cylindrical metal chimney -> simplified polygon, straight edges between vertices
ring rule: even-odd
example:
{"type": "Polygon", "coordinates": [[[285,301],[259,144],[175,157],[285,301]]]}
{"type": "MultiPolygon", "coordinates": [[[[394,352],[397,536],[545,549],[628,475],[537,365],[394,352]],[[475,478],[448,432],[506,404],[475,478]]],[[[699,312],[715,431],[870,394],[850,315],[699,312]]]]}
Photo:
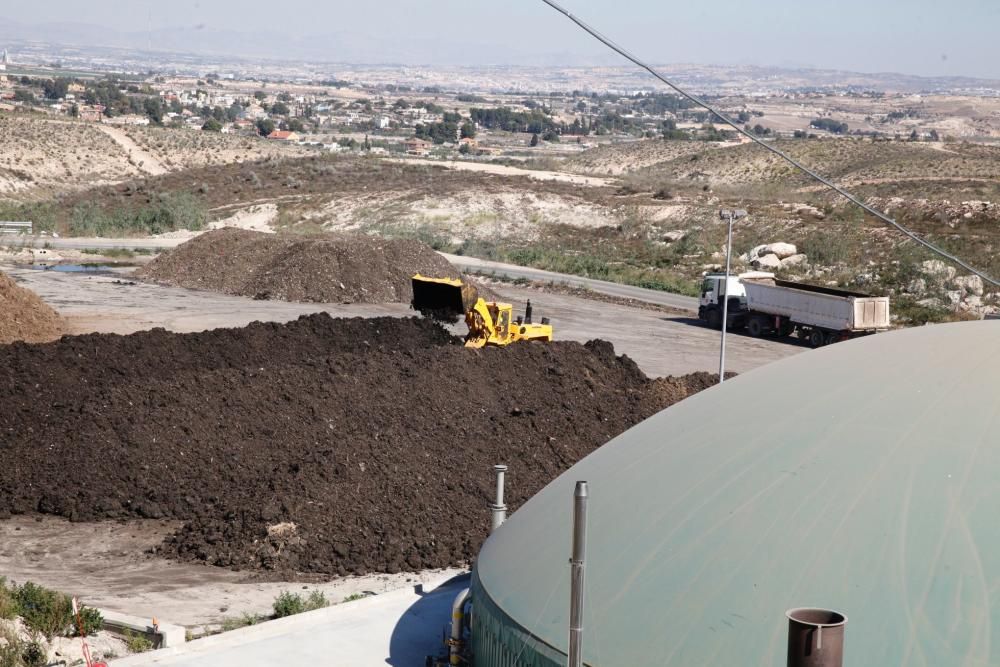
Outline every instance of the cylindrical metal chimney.
{"type": "Polygon", "coordinates": [[[786,612],[789,622],[787,667],[842,667],[845,627],[848,618],[839,612],[816,608],[796,608],[786,612]]]}
{"type": "Polygon", "coordinates": [[[491,506],[492,512],[491,532],[496,530],[506,519],[507,507],[504,501],[504,494],[505,474],[508,469],[506,465],[499,464],[494,466],[496,478],[496,496],[495,503],[491,506]]]}
{"type": "Polygon", "coordinates": [[[571,568],[571,589],[568,667],[582,667],[583,624],[584,604],[585,562],[587,535],[587,514],[588,486],[586,481],[577,481],[574,494],[574,505],[571,568]]]}

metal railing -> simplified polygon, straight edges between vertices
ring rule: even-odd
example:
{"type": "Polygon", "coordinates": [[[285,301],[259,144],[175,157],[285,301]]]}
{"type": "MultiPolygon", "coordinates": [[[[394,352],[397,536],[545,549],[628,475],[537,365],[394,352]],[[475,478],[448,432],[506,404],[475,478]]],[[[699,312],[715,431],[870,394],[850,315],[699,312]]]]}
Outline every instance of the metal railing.
{"type": "Polygon", "coordinates": [[[28,221],[0,221],[0,234],[33,234],[33,223],[28,221]]]}

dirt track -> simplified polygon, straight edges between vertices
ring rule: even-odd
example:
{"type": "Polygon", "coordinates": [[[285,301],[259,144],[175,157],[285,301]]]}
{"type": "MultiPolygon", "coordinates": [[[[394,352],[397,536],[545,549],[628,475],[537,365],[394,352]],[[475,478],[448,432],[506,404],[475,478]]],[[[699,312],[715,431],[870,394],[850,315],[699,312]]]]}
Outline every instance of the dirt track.
{"type": "Polygon", "coordinates": [[[153,176],[165,174],[169,171],[151,154],[143,149],[137,144],[120,128],[102,124],[93,126],[106,134],[122,148],[128,155],[130,160],[134,162],[143,172],[153,176]]]}

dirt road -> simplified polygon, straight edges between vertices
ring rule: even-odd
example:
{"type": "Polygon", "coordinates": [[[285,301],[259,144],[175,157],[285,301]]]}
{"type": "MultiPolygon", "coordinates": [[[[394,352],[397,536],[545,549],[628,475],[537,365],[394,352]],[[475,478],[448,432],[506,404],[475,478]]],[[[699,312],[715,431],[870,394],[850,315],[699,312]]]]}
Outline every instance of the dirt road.
{"type": "MultiPolygon", "coordinates": [[[[286,322],[304,314],[325,311],[337,316],[413,315],[406,304],[311,304],[274,301],[261,301],[206,292],[138,283],[129,286],[128,269],[109,277],[34,270],[15,266],[0,266],[1,270],[34,291],[67,318],[72,333],[96,332],[125,333],[159,327],[178,332],[200,331],[213,328],[243,326],[255,320],[286,322]]],[[[584,342],[598,337],[611,341],[619,352],[630,355],[649,376],[677,375],[718,369],[718,332],[699,325],[693,318],[666,315],[660,312],[626,307],[587,299],[510,286],[496,288],[522,312],[525,300],[532,299],[535,318],[551,317],[558,338],[584,342]]],[[[733,334],[728,340],[726,369],[742,373],[769,362],[804,351],[806,346],[733,334]]],[[[455,333],[464,333],[462,324],[453,327],[455,333]]]]}
{"type": "Polygon", "coordinates": [[[29,580],[79,597],[88,605],[146,618],[158,617],[162,622],[179,624],[195,629],[246,613],[269,614],[274,599],[283,591],[321,590],[334,604],[351,595],[367,592],[379,593],[397,589],[438,573],[383,575],[341,578],[331,582],[310,584],[257,580],[245,574],[222,568],[183,563],[145,554],[148,549],[160,545],[178,524],[164,521],[76,523],[48,516],[36,517],[16,516],[0,523],[0,573],[9,580],[21,583],[29,580]]]}
{"type": "Polygon", "coordinates": [[[129,156],[139,169],[150,175],[161,175],[167,173],[168,169],[156,158],[151,154],[144,150],[137,144],[120,128],[99,123],[96,127],[105,133],[121,147],[129,156]]]}

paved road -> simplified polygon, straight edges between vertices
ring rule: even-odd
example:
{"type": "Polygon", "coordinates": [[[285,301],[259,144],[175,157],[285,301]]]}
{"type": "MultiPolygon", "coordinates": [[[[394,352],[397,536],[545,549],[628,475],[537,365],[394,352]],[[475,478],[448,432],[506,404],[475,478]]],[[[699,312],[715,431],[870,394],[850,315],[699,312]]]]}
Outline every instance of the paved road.
{"type": "MultiPolygon", "coordinates": [[[[477,272],[496,275],[514,279],[520,278],[547,282],[551,281],[576,287],[580,287],[614,296],[633,299],[693,312],[697,312],[698,302],[696,298],[673,294],[661,291],[629,286],[611,282],[558,273],[475,258],[441,253],[450,262],[464,272],[477,272]]],[[[55,249],[135,249],[150,248],[163,249],[176,247],[188,239],[154,238],[131,239],[127,238],[42,238],[30,237],[21,241],[26,246],[41,247],[46,244],[55,249]]]]}
{"type": "Polygon", "coordinates": [[[648,302],[689,311],[697,312],[698,302],[696,298],[669,293],[661,291],[629,286],[611,282],[552,272],[468,257],[440,253],[463,272],[476,272],[496,275],[515,279],[519,278],[546,282],[551,281],[577,287],[581,287],[605,294],[648,302]]]}
{"type": "Polygon", "coordinates": [[[186,643],[176,648],[150,652],[111,662],[114,667],[269,667],[281,665],[307,666],[336,665],[366,667],[413,667],[424,664],[425,656],[440,653],[444,648],[441,639],[443,629],[450,621],[451,604],[459,591],[468,586],[468,575],[446,581],[430,581],[419,592],[413,588],[399,590],[272,621],[186,643]]]}

